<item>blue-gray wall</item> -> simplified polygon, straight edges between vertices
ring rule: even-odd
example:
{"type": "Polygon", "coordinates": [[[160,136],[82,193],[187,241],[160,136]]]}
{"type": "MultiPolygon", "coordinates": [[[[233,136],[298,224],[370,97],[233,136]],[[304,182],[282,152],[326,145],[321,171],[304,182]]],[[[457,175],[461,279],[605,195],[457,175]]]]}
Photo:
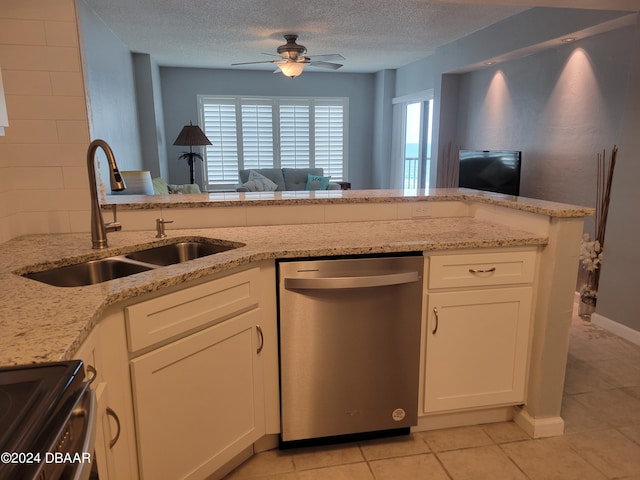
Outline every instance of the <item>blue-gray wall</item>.
{"type": "MultiPolygon", "coordinates": [[[[92,139],[102,138],[112,147],[120,170],[141,170],[142,166],[133,68],[130,50],[83,1],[78,1],[79,26],[82,44],[83,66],[88,107],[90,135],[92,139]]],[[[101,161],[100,177],[108,180],[106,161],[101,161]]]]}
{"type": "MultiPolygon", "coordinates": [[[[640,203],[640,134],[640,28],[637,15],[625,13],[553,9],[532,9],[438,49],[428,58],[400,68],[396,73],[396,97],[433,88],[435,97],[433,157],[438,159],[449,141],[458,147],[479,148],[507,148],[523,150],[522,195],[595,207],[596,173],[596,153],[605,149],[609,154],[614,144],[619,146],[618,163],[615,172],[596,315],[620,325],[637,341],[640,337],[640,298],[633,292],[637,283],[636,272],[640,271],[640,253],[636,245],[640,234],[637,210],[640,203]],[[573,34],[584,39],[559,47],[558,39],[573,34]],[[495,58],[501,60],[495,66],[485,67],[483,62],[495,58]]],[[[593,219],[586,219],[585,230],[593,233],[593,219]]]]}
{"type": "Polygon", "coordinates": [[[153,178],[159,177],[168,178],[168,169],[166,153],[166,143],[164,133],[164,118],[161,94],[161,87],[159,67],[152,57],[147,54],[136,53],[132,54],[135,78],[135,95],[137,104],[141,145],[142,164],[145,170],[149,170],[153,178]]]}
{"type": "Polygon", "coordinates": [[[184,147],[173,146],[173,142],[184,125],[198,122],[197,95],[299,96],[334,97],[349,97],[348,148],[348,169],[346,179],[352,183],[353,188],[371,188],[371,180],[373,145],[372,139],[375,97],[374,74],[317,73],[307,70],[299,77],[292,79],[267,71],[257,71],[161,67],[160,71],[169,172],[171,183],[188,183],[189,170],[185,161],[177,160],[184,147]]]}

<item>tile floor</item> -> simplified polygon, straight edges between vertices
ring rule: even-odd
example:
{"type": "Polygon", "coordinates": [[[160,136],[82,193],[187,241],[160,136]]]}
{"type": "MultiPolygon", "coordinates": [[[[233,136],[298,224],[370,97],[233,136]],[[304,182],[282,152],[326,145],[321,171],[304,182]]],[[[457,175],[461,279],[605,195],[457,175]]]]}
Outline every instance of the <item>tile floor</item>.
{"type": "Polygon", "coordinates": [[[417,479],[440,480],[557,480],[640,479],[640,348],[574,316],[572,327],[562,414],[565,421],[565,436],[533,440],[512,422],[415,433],[408,436],[374,440],[335,446],[315,447],[283,451],[273,450],[256,455],[228,475],[225,480],[255,479],[310,480],[404,480],[417,479]]]}

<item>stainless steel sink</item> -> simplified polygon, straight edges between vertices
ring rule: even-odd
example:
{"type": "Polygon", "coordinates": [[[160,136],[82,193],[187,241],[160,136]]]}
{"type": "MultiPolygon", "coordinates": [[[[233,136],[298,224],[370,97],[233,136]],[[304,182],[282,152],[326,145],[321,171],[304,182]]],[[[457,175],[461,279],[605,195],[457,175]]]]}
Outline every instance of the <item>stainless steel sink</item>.
{"type": "Polygon", "coordinates": [[[114,257],[85,262],[73,265],[59,267],[44,271],[28,273],[24,275],[25,277],[55,286],[62,287],[74,287],[91,285],[115,279],[150,270],[155,266],[131,262],[114,257]]]}
{"type": "Polygon", "coordinates": [[[160,246],[126,254],[126,258],[161,266],[165,266],[183,262],[238,248],[245,245],[240,243],[225,242],[219,241],[215,243],[199,241],[186,241],[160,246]]]}
{"type": "Polygon", "coordinates": [[[92,285],[124,277],[138,273],[203,257],[245,246],[243,243],[231,242],[220,240],[188,240],[180,241],[173,243],[150,248],[123,255],[58,267],[43,271],[25,273],[21,276],[59,287],[75,287],[92,285]]]}

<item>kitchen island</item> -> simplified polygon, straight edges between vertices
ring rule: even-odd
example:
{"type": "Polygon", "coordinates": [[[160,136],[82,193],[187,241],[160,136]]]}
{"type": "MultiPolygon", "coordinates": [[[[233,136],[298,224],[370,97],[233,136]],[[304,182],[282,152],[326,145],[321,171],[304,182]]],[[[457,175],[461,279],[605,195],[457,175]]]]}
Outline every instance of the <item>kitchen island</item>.
{"type": "MultiPolygon", "coordinates": [[[[570,318],[584,216],[594,213],[589,209],[528,199],[455,189],[401,195],[395,191],[364,191],[338,192],[339,197],[323,198],[323,194],[300,192],[291,199],[282,194],[269,197],[226,193],[238,197],[221,199],[211,194],[138,198],[109,197],[107,201],[118,205],[118,218],[123,224],[123,231],[109,234],[110,248],[105,251],[91,251],[89,234],[35,235],[17,238],[5,243],[0,253],[0,327],[2,331],[0,364],[14,364],[73,358],[107,315],[125,305],[207,281],[260,265],[272,270],[275,259],[424,252],[426,280],[430,262],[447,257],[476,258],[478,254],[502,255],[506,252],[532,252],[533,272],[530,279],[516,281],[531,286],[531,299],[517,305],[527,305],[524,373],[521,377],[524,396],[512,416],[534,437],[562,434],[563,424],[559,414],[567,352],[570,318]],[[120,254],[180,239],[212,238],[245,244],[237,249],[87,287],[63,288],[49,286],[20,276],[26,272],[120,254]],[[159,216],[174,221],[166,239],[156,239],[152,221],[159,216]]],[[[485,417],[473,415],[473,408],[460,404],[459,412],[438,404],[440,399],[426,398],[422,403],[420,428],[434,428],[496,420],[494,410],[485,417]]],[[[449,293],[464,292],[455,284],[429,288],[426,281],[423,308],[423,350],[433,321],[426,307],[433,301],[450,300],[449,293]]],[[[514,290],[498,286],[484,292],[500,294],[514,290]]],[[[496,401],[502,415],[513,410],[504,408],[509,402],[496,401]]],[[[421,364],[421,381],[431,373],[421,364]]],[[[274,419],[265,433],[274,433],[274,419]]]]}

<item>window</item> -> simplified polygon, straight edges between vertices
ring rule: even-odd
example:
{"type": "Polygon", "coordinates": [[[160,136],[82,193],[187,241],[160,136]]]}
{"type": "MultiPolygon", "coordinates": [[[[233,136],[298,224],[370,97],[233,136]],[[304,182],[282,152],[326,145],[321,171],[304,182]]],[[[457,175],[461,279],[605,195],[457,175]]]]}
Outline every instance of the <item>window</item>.
{"type": "Polygon", "coordinates": [[[205,175],[208,190],[232,189],[238,182],[238,169],[278,168],[323,168],[324,175],[330,175],[333,181],[342,181],[346,174],[346,166],[348,110],[348,98],[237,97],[198,96],[202,129],[213,144],[205,148],[205,175]]]}
{"type": "Polygon", "coordinates": [[[393,188],[398,188],[414,190],[420,188],[429,188],[431,156],[431,144],[433,109],[433,99],[424,97],[429,93],[419,95],[418,98],[402,98],[394,99],[394,123],[393,160],[391,184],[393,188]]]}

